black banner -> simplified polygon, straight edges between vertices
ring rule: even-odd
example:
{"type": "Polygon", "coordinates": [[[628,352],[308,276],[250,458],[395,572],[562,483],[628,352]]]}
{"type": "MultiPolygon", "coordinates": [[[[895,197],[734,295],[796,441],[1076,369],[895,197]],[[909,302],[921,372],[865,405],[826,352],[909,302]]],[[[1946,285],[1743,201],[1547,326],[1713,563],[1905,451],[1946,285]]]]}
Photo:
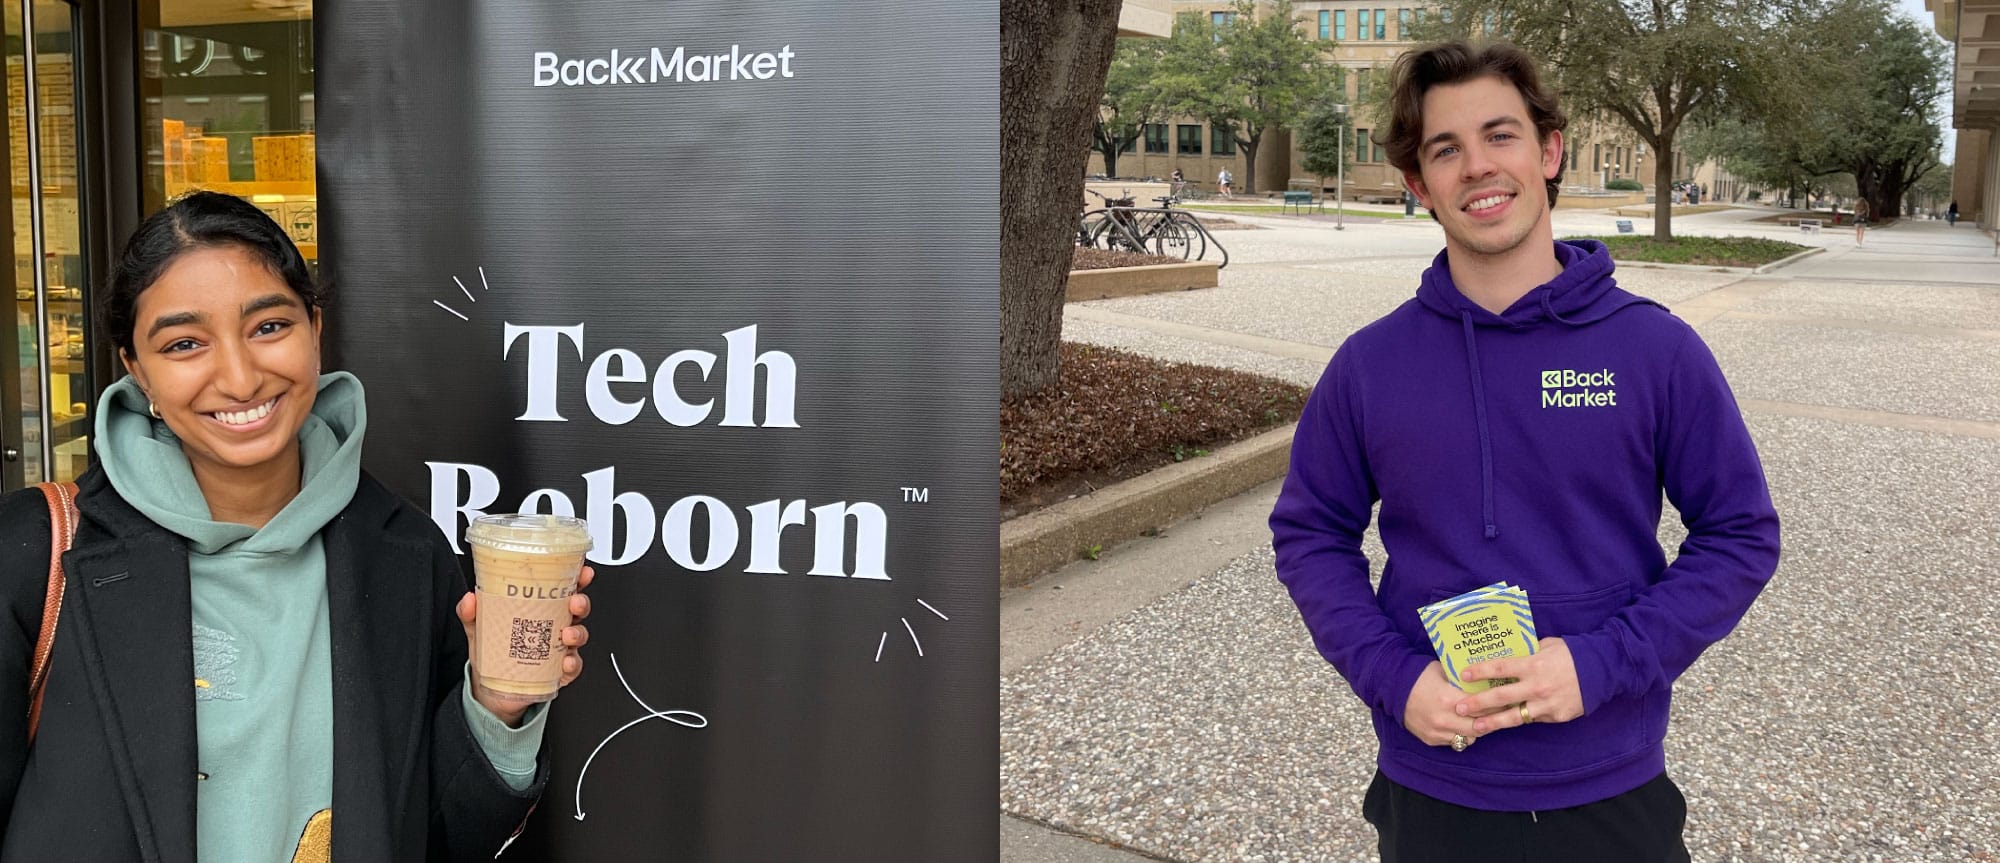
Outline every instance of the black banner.
{"type": "Polygon", "coordinates": [[[552,511],[586,517],[598,538],[587,672],[552,705],[553,779],[528,829],[503,860],[970,861],[997,856],[997,5],[989,2],[747,3],[724,0],[600,0],[590,3],[321,0],[316,23],[322,254],[335,297],[327,319],[335,366],[356,372],[370,392],[366,467],[429,511],[457,542],[473,512],[552,511]]]}

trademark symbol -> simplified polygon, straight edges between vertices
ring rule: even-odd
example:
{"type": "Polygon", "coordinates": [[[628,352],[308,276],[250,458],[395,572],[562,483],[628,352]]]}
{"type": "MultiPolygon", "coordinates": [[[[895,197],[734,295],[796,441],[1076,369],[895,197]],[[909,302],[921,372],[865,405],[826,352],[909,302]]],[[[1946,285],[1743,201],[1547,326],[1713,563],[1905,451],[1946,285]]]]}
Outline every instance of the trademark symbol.
{"type": "Polygon", "coordinates": [[[901,487],[903,503],[928,503],[929,489],[926,487],[901,487]]]}

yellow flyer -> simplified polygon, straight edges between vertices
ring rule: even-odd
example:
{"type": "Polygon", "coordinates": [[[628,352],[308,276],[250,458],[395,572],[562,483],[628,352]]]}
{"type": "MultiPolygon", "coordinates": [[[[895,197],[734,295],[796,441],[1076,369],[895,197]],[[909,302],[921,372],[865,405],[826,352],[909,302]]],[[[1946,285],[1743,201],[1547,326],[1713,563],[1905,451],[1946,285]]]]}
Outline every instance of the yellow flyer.
{"type": "Polygon", "coordinates": [[[1475,693],[1514,681],[1510,679],[1486,680],[1468,682],[1461,679],[1460,672],[1470,664],[1491,659],[1532,655],[1536,650],[1538,641],[1527,595],[1524,589],[1500,582],[1420,608],[1419,613],[1428,637],[1443,666],[1447,679],[1463,691],[1475,693]]]}

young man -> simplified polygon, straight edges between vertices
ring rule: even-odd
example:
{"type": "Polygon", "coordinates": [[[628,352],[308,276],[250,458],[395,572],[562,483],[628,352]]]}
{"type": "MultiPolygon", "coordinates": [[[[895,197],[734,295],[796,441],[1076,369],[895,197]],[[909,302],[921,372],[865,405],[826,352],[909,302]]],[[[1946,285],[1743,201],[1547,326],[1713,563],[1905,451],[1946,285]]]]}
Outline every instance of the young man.
{"type": "Polygon", "coordinates": [[[1221,194],[1226,197],[1232,194],[1233,175],[1227,167],[1220,169],[1218,176],[1218,187],[1221,194]]]}
{"type": "Polygon", "coordinates": [[[1735,626],[1776,568],[1779,526],[1752,441],[1717,363],[1694,331],[1659,305],[1616,288],[1607,249],[1593,241],[1555,242],[1550,218],[1563,166],[1563,115],[1529,57],[1509,45],[1447,43],[1399,59],[1386,150],[1410,189],[1444,229],[1447,241],[1411,301],[1345,340],[1316,388],[1297,429],[1289,475],[1271,519],[1279,572],[1318,648],[1371,709],[1378,740],[1378,771],[1363,804],[1385,862],[1461,859],[1687,861],[1682,835],[1686,803],[1665,772],[1664,747],[1672,682],[1707,648],[1735,626]],[[1499,581],[1526,588],[1539,640],[1536,654],[1475,664],[1463,672],[1468,680],[1518,679],[1471,696],[1447,682],[1418,617],[1418,607],[1499,581]],[[1655,538],[1664,492],[1690,532],[1670,566],[1655,538]],[[1378,590],[1372,588],[1361,541],[1376,502],[1387,561],[1378,590]]]}

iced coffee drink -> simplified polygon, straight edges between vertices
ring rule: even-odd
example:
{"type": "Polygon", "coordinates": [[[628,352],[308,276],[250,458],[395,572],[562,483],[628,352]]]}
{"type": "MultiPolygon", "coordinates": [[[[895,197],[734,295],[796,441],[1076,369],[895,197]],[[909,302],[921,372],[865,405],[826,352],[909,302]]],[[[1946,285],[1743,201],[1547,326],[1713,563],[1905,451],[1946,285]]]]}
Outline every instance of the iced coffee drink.
{"type": "Polygon", "coordinates": [[[556,697],[564,658],[568,653],[561,640],[561,631],[572,623],[567,600],[575,591],[581,567],[593,544],[585,521],[571,517],[525,514],[478,516],[465,536],[474,562],[478,608],[475,623],[474,681],[502,698],[523,702],[544,702],[556,697]]]}

